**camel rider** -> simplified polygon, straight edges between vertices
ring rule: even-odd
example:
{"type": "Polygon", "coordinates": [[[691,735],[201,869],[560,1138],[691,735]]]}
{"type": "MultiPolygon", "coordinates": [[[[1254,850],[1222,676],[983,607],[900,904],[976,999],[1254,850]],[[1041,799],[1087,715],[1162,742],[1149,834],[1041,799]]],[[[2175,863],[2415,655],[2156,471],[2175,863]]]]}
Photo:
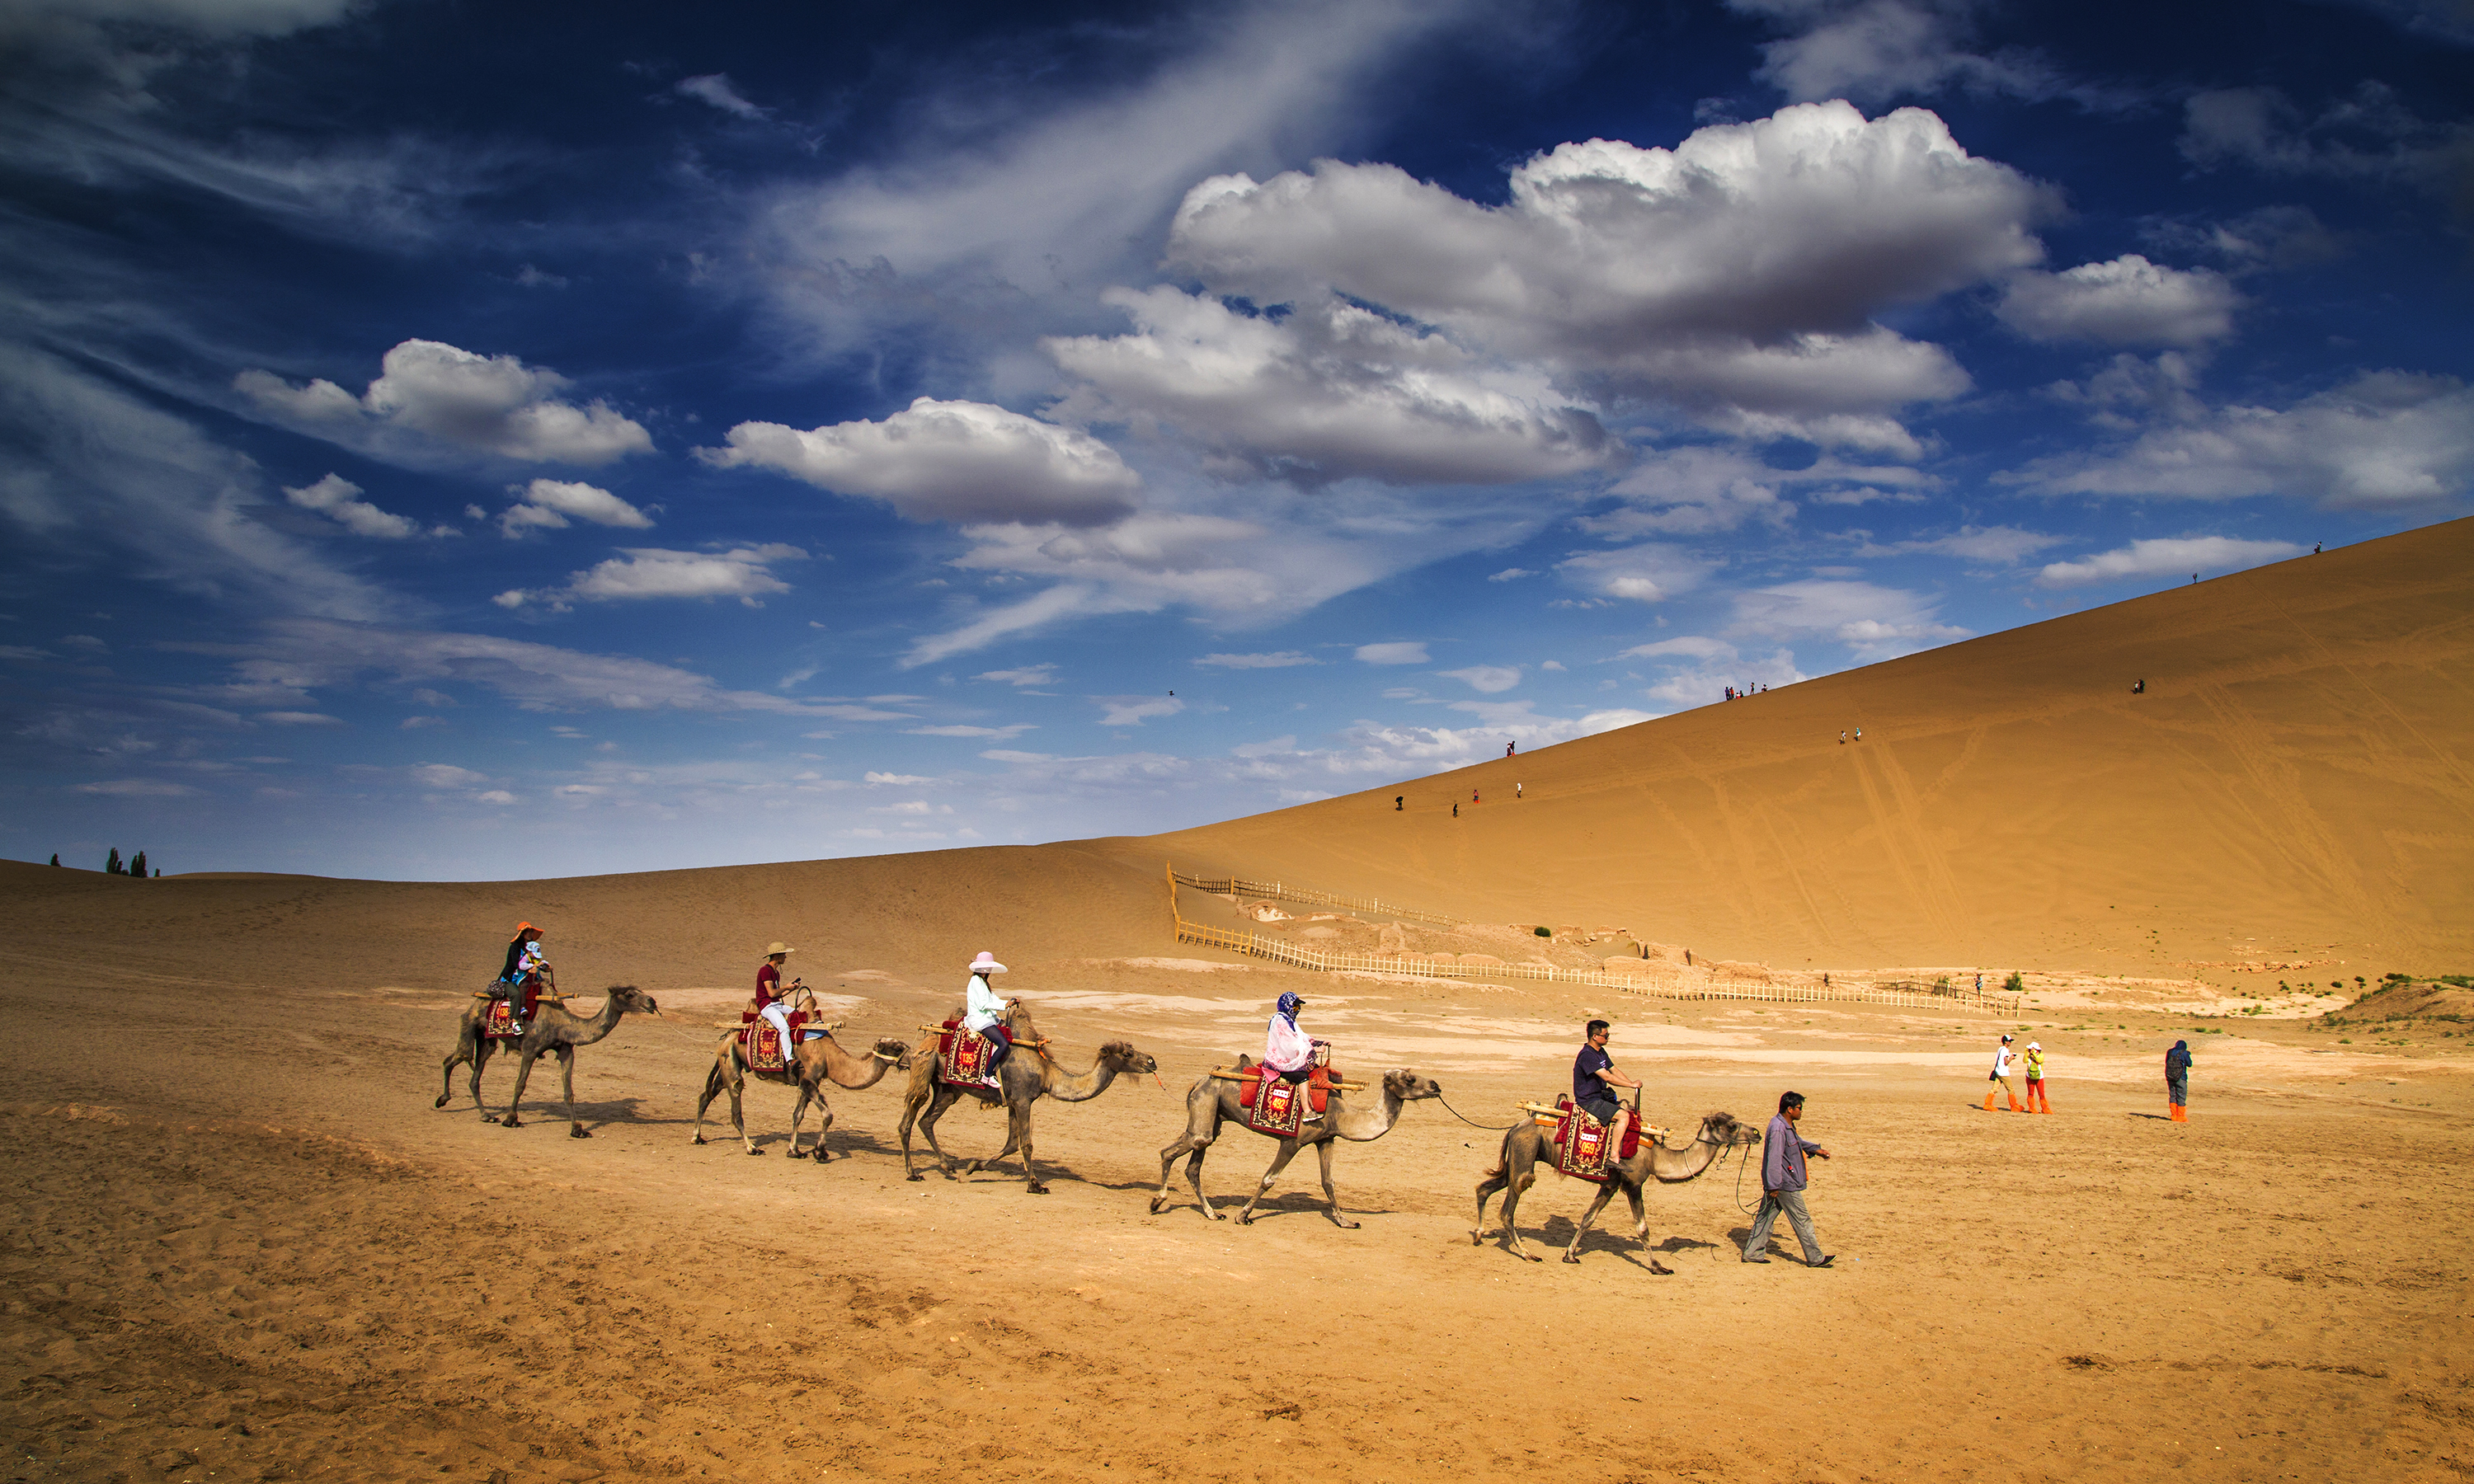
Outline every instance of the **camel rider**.
{"type": "Polygon", "coordinates": [[[1573,1074],[1573,1103],[1613,1132],[1609,1137],[1620,1140],[1620,1121],[1625,1112],[1612,1089],[1616,1088],[1639,1089],[1642,1085],[1616,1070],[1606,1048],[1611,1036],[1611,1023],[1603,1019],[1590,1019],[1585,1029],[1586,1043],[1576,1057],[1573,1074]]]}
{"type": "Polygon", "coordinates": [[[494,996],[509,1001],[510,1024],[519,1033],[522,1031],[527,990],[539,987],[541,973],[550,968],[540,949],[542,931],[526,922],[521,922],[508,944],[500,975],[488,991],[494,996]]]}
{"type": "Polygon", "coordinates": [[[994,1049],[987,1064],[986,1075],[991,1085],[996,1085],[998,1070],[1011,1051],[1010,1032],[1003,1019],[1015,1002],[998,995],[990,986],[989,975],[1007,972],[1007,966],[996,961],[990,952],[982,950],[969,968],[970,976],[966,989],[964,1026],[990,1042],[994,1049]]]}
{"type": "MultiPolygon", "coordinates": [[[[777,1030],[785,1068],[795,1065],[796,1059],[793,1039],[788,1020],[788,1008],[781,981],[781,970],[788,954],[795,950],[779,941],[768,944],[767,956],[757,972],[755,998],[758,1015],[777,1030]]],[[[803,980],[793,979],[790,990],[804,988],[803,980]]]]}
{"type": "MultiPolygon", "coordinates": [[[[1276,1074],[1282,1081],[1294,1085],[1308,1081],[1315,1062],[1316,1047],[1323,1043],[1307,1037],[1298,1024],[1297,1016],[1306,1003],[1295,993],[1282,993],[1268,1025],[1266,1046],[1260,1065],[1264,1071],[1276,1074]]],[[[1310,1109],[1307,1117],[1318,1117],[1310,1109]]]]}

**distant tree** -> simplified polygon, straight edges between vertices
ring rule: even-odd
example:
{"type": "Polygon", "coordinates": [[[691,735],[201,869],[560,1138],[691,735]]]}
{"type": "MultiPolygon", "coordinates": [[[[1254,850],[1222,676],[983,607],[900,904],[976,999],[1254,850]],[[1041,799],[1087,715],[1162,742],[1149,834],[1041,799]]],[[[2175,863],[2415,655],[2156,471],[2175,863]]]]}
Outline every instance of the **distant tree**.
{"type": "Polygon", "coordinates": [[[131,861],[129,874],[134,877],[143,879],[148,876],[145,851],[141,850],[134,854],[131,861]]]}
{"type": "Polygon", "coordinates": [[[2011,992],[2024,992],[2025,987],[2022,974],[2014,969],[2003,984],[2003,990],[2011,992]]]}
{"type": "Polygon", "coordinates": [[[158,867],[153,873],[153,877],[158,880],[161,876],[161,873],[158,867]]]}
{"type": "Polygon", "coordinates": [[[50,858],[50,866],[56,868],[61,867],[61,862],[58,853],[54,852],[50,858]]]}
{"type": "Polygon", "coordinates": [[[105,870],[108,874],[119,875],[124,874],[124,867],[116,846],[109,849],[108,861],[105,870]]]}

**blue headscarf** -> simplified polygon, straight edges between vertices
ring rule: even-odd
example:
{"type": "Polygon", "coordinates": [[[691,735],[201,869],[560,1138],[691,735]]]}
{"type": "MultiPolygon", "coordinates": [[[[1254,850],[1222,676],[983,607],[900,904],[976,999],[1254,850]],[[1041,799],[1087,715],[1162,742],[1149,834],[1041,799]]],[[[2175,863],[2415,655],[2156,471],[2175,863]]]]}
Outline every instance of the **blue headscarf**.
{"type": "Polygon", "coordinates": [[[1294,1028],[1296,1024],[1297,1012],[1302,1007],[1302,1000],[1294,993],[1282,993],[1275,1007],[1278,1014],[1285,1017],[1294,1028]]]}

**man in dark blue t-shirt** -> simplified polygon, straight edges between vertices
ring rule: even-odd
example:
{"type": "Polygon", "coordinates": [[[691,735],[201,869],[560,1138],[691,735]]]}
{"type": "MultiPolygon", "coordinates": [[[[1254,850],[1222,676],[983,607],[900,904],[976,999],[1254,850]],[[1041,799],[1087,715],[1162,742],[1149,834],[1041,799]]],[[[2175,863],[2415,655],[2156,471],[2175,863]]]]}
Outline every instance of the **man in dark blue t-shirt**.
{"type": "Polygon", "coordinates": [[[1642,1085],[1617,1071],[1605,1048],[1612,1033],[1609,1021],[1593,1018],[1586,1024],[1586,1043],[1575,1059],[1573,1077],[1573,1101],[1602,1124],[1613,1127],[1622,1110],[1613,1088],[1638,1089],[1642,1085]]]}

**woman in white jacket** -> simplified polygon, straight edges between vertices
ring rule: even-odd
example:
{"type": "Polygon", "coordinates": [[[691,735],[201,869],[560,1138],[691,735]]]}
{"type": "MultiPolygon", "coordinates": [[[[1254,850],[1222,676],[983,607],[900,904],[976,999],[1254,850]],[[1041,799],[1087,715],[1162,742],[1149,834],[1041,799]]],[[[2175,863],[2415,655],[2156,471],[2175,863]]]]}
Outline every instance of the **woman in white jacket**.
{"type": "Polygon", "coordinates": [[[999,1068],[1011,1052],[1010,1034],[1003,1019],[1015,1002],[998,995],[989,984],[989,975],[1007,971],[1007,967],[995,960],[991,952],[981,951],[970,967],[970,977],[966,986],[964,1026],[990,1042],[994,1049],[987,1064],[987,1076],[993,1085],[999,1068]]]}

